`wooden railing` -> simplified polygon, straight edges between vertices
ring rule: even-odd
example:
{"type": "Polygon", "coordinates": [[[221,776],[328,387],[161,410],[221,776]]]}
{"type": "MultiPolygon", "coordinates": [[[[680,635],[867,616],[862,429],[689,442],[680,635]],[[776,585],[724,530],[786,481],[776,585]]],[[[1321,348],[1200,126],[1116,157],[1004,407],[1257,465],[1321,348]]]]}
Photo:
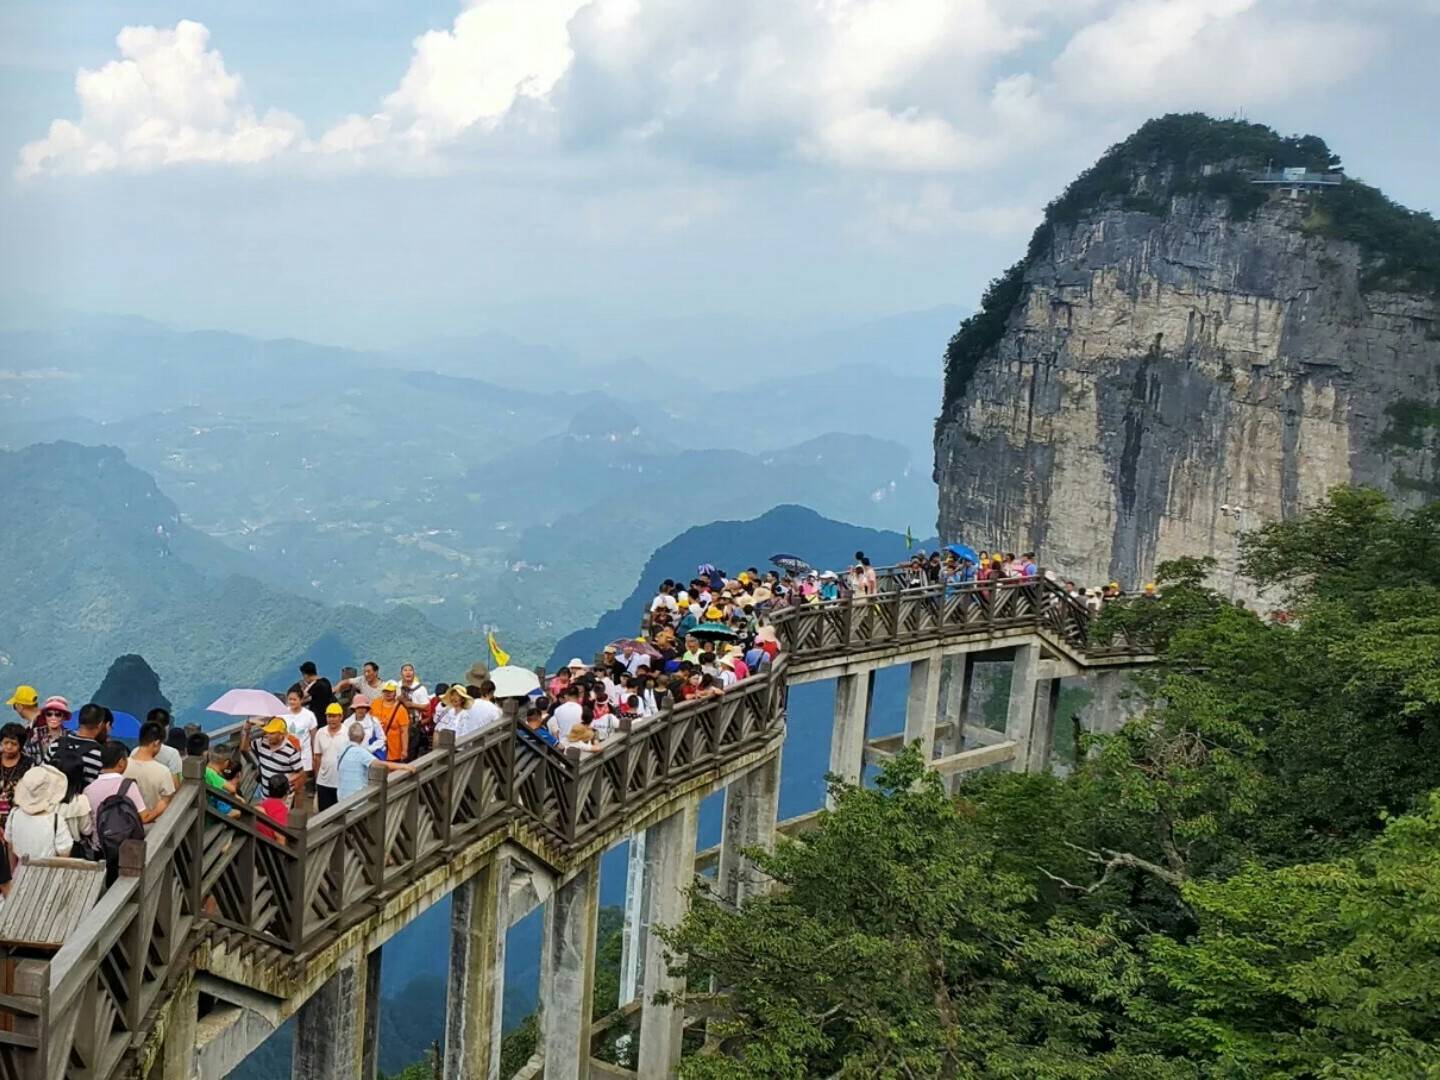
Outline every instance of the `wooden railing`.
{"type": "MultiPolygon", "coordinates": [[[[374,765],[368,787],[318,815],[296,812],[284,827],[271,822],[246,800],[206,789],[199,760],[188,759],[181,791],[141,845],[128,850],[125,875],[109,888],[84,928],[49,960],[0,959],[0,1080],[55,1080],[68,1075],[107,1080],[120,1074],[125,1056],[141,1046],[157,1002],[203,932],[299,961],[379,909],[385,900],[467,847],[521,822],[562,855],[604,836],[681,784],[763,747],[784,731],[787,668],[794,664],[938,639],[1028,628],[1044,630],[1078,652],[1139,651],[1123,641],[1096,649],[1089,640],[1091,614],[1044,578],[908,588],[898,575],[886,574],[877,595],[781,608],[771,616],[782,649],[774,664],[716,696],[670,705],[650,719],[624,721],[599,753],[557,752],[508,719],[460,742],[441,732],[438,747],[401,774],[374,765]]],[[[239,724],[212,733],[212,744],[238,743],[239,724]]],[[[247,766],[242,792],[253,786],[253,770],[247,766]]]]}

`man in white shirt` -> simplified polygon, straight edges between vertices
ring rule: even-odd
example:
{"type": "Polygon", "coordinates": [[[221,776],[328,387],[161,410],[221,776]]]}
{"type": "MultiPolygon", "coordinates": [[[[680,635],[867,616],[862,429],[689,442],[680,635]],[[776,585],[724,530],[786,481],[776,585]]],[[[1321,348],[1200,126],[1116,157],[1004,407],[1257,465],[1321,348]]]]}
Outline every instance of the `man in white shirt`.
{"type": "Polygon", "coordinates": [[[318,810],[323,811],[338,802],[338,756],[349,743],[348,734],[344,729],[343,717],[344,711],[340,703],[332,702],[326,708],[326,725],[315,733],[313,743],[316,769],[315,778],[318,810]]]}
{"type": "Polygon", "coordinates": [[[503,714],[501,708],[494,702],[495,684],[487,678],[479,686],[480,696],[472,701],[463,719],[464,730],[457,731],[457,739],[476,733],[501,720],[503,714]]]}
{"type": "Polygon", "coordinates": [[[401,677],[399,681],[399,695],[402,701],[408,706],[413,706],[422,710],[426,708],[431,700],[426,688],[418,679],[414,665],[410,663],[404,663],[401,668],[401,677]]]}
{"type": "Polygon", "coordinates": [[[553,712],[550,725],[552,733],[562,743],[568,738],[571,728],[583,721],[583,710],[580,703],[581,689],[575,686],[565,688],[563,701],[553,712]]]}
{"type": "Polygon", "coordinates": [[[650,606],[650,612],[654,612],[664,608],[673,616],[678,612],[678,602],[673,594],[674,582],[667,579],[660,586],[650,606]]]}
{"type": "Polygon", "coordinates": [[[303,693],[297,689],[291,689],[287,696],[288,713],[282,718],[286,721],[288,734],[295,736],[299,744],[302,771],[308,775],[313,771],[313,735],[320,726],[313,712],[303,704],[303,693]]]}

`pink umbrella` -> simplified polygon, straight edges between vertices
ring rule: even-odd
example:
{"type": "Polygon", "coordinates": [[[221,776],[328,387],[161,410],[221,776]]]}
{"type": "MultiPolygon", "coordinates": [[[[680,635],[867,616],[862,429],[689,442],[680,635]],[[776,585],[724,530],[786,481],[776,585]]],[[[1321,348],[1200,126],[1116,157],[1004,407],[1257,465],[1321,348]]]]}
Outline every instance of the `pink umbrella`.
{"type": "Polygon", "coordinates": [[[286,704],[273,694],[267,691],[255,689],[231,689],[207,707],[208,710],[228,715],[245,717],[262,716],[282,716],[287,710],[286,704]]]}

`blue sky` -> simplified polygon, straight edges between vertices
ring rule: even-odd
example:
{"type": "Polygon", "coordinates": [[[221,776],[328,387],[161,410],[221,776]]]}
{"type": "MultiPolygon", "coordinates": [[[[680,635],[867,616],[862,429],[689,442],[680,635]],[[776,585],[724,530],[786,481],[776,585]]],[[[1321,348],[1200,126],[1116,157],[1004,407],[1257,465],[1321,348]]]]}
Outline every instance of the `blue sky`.
{"type": "Polygon", "coordinates": [[[502,328],[534,340],[640,342],[657,322],[742,323],[789,332],[944,304],[973,305],[985,282],[1019,254],[1044,202],[1108,145],[1157,112],[1196,108],[1324,135],[1352,170],[1414,208],[1440,209],[1440,145],[1432,104],[1440,95],[1440,0],[500,0],[324,3],[78,3],[7,0],[0,20],[0,290],[9,323],[52,309],[141,314],[180,326],[209,326],[365,346],[502,328]]]}

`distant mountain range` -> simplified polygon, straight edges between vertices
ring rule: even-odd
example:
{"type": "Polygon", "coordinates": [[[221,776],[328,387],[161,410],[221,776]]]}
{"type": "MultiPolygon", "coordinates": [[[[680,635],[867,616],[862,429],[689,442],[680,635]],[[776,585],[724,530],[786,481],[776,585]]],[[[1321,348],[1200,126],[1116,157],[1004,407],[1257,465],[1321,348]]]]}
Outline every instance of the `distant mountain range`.
{"type": "MultiPolygon", "coordinates": [[[[261,686],[282,690],[295,678],[295,666],[308,656],[332,673],[342,663],[374,658],[389,672],[413,658],[428,677],[457,674],[486,653],[482,635],[441,631],[418,612],[404,608],[337,607],[298,597],[243,575],[245,557],[183,523],[176,507],[147,474],[129,464],[118,450],[59,442],[0,454],[0,496],[16,524],[0,533],[0,561],[8,570],[6,603],[0,611],[0,661],[9,679],[83,701],[97,688],[113,658],[135,652],[149,661],[178,710],[190,713],[229,686],[261,686]]],[[[514,638],[507,644],[523,661],[535,646],[514,638]]]]}
{"type": "Polygon", "coordinates": [[[213,332],[180,333],[137,319],[79,319],[43,330],[1,332],[0,437],[10,449],[59,437],[118,447],[174,500],[183,521],[237,552],[236,571],[327,603],[414,607],[452,630],[496,626],[507,639],[553,637],[613,605],[649,550],[692,524],[754,515],[782,502],[801,502],[834,519],[872,526],[927,529],[935,510],[927,444],[940,387],[936,357],[955,312],[920,313],[821,337],[750,343],[722,363],[708,353],[602,362],[493,335],[415,351],[366,352],[213,332]]]}

